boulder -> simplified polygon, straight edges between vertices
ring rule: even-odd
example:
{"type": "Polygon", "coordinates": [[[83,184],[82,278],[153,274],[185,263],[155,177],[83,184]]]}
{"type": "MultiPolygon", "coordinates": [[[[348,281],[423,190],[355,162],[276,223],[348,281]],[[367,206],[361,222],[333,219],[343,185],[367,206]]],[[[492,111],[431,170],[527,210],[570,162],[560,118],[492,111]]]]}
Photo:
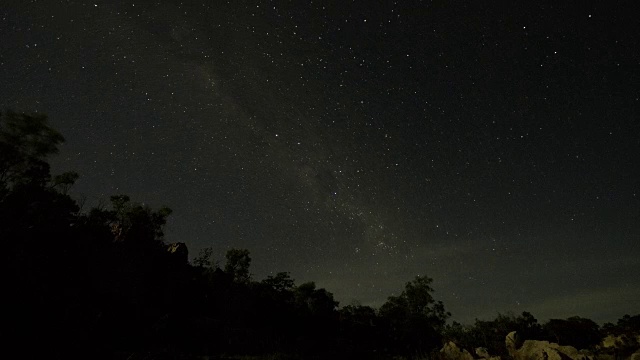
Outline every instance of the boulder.
{"type": "Polygon", "coordinates": [[[479,347],[475,349],[475,351],[476,355],[483,359],[490,359],[491,357],[489,353],[488,352],[487,348],[481,347],[479,347]]]}
{"type": "Polygon", "coordinates": [[[446,343],[440,351],[442,358],[448,360],[474,360],[473,356],[465,349],[460,350],[456,344],[450,341],[446,343]]]}
{"type": "Polygon", "coordinates": [[[610,335],[606,336],[602,341],[600,348],[605,349],[613,349],[632,348],[640,346],[640,335],[628,334],[616,335],[618,336],[610,335]]]}
{"type": "Polygon", "coordinates": [[[614,348],[618,347],[619,344],[623,343],[623,336],[621,336],[607,335],[603,340],[601,346],[601,347],[606,349],[609,348],[614,348]]]}
{"type": "Polygon", "coordinates": [[[514,332],[510,332],[505,339],[505,344],[510,355],[517,360],[593,360],[594,356],[584,351],[579,351],[573,347],[569,346],[561,346],[555,343],[551,343],[547,341],[531,340],[525,340],[521,347],[518,347],[516,340],[518,335],[514,332]]]}
{"type": "Polygon", "coordinates": [[[547,341],[543,341],[527,340],[519,350],[518,348],[515,358],[519,360],[568,360],[570,357],[560,351],[550,343],[547,341]]]}
{"type": "Polygon", "coordinates": [[[505,344],[507,351],[510,356],[515,358],[517,350],[519,346],[517,339],[517,335],[516,331],[511,331],[513,332],[508,333],[505,339],[505,344]]]}
{"type": "Polygon", "coordinates": [[[475,349],[475,353],[480,359],[493,360],[501,360],[500,356],[491,356],[489,353],[487,348],[481,347],[479,347],[475,349]]]}
{"type": "Polygon", "coordinates": [[[619,335],[609,335],[604,338],[598,349],[599,351],[598,360],[610,360],[606,358],[611,358],[611,360],[617,360],[621,359],[628,360],[640,360],[640,335],[634,334],[623,334],[619,335]]]}

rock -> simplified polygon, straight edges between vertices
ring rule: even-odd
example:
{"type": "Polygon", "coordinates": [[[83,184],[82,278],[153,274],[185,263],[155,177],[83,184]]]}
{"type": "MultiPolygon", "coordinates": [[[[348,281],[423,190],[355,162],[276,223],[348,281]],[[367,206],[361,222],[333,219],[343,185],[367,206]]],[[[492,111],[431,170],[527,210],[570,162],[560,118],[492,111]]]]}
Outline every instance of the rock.
{"type": "Polygon", "coordinates": [[[607,336],[603,339],[600,347],[603,349],[619,349],[627,347],[627,348],[632,347],[637,347],[640,343],[640,335],[626,334],[616,336],[612,335],[607,336]]]}
{"type": "Polygon", "coordinates": [[[619,343],[622,343],[622,336],[607,335],[603,340],[601,346],[603,348],[613,348],[617,347],[619,343]]]}
{"type": "Polygon", "coordinates": [[[517,335],[516,331],[511,331],[513,332],[508,333],[505,339],[505,344],[507,351],[510,356],[515,358],[517,352],[518,346],[519,348],[517,341],[517,335]]]}
{"type": "Polygon", "coordinates": [[[480,359],[493,360],[501,360],[500,356],[491,356],[489,353],[487,348],[481,347],[479,347],[475,349],[476,356],[477,355],[480,359]]]}
{"type": "Polygon", "coordinates": [[[599,353],[596,358],[598,359],[596,360],[616,360],[616,356],[613,354],[607,354],[599,353]]]}
{"type": "Polygon", "coordinates": [[[469,353],[466,349],[460,350],[456,344],[450,341],[444,345],[440,352],[443,358],[447,360],[474,360],[473,356],[469,353]]]}
{"type": "MultiPolygon", "coordinates": [[[[558,349],[561,353],[566,355],[572,359],[577,360],[594,360],[595,358],[594,354],[587,350],[582,349],[578,351],[576,348],[569,346],[558,346],[558,349]]],[[[552,343],[553,346],[558,344],[552,343]]]]}
{"type": "Polygon", "coordinates": [[[171,255],[171,256],[177,263],[182,264],[186,264],[188,261],[188,249],[185,243],[180,242],[174,243],[167,245],[167,250],[171,255]]]}
{"type": "Polygon", "coordinates": [[[551,343],[547,341],[529,340],[524,341],[521,347],[517,347],[517,336],[516,332],[510,332],[504,341],[510,356],[517,360],[593,360],[594,356],[585,351],[579,351],[575,348],[571,346],[561,346],[555,343],[551,343]]]}
{"type": "Polygon", "coordinates": [[[640,360],[640,335],[632,334],[623,334],[621,335],[607,335],[602,341],[599,348],[598,360],[616,360],[624,359],[625,360],[640,360]]]}
{"type": "Polygon", "coordinates": [[[559,350],[551,346],[550,342],[544,341],[538,341],[526,340],[521,348],[517,350],[516,359],[521,360],[565,360],[568,358],[562,356],[559,350]]]}
{"type": "Polygon", "coordinates": [[[481,358],[486,359],[490,359],[491,357],[486,348],[482,347],[479,347],[475,349],[476,356],[477,355],[481,358]]]}

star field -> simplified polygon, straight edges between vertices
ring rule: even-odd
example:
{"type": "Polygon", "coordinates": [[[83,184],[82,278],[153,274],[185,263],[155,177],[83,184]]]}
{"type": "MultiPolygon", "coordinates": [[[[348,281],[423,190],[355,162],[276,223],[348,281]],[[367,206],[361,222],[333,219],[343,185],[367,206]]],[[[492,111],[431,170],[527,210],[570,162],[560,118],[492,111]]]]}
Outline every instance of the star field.
{"type": "Polygon", "coordinates": [[[456,4],[416,1],[374,3],[361,1],[335,2],[239,1],[223,2],[11,1],[0,10],[0,106],[18,111],[43,111],[68,140],[52,163],[55,173],[73,169],[82,175],[71,193],[87,197],[87,207],[121,192],[153,206],[165,204],[174,210],[167,225],[167,242],[186,242],[193,257],[203,247],[213,247],[219,261],[229,247],[250,249],[254,279],[288,270],[297,283],[313,280],[333,293],[343,306],[356,299],[366,305],[379,305],[417,274],[433,277],[436,294],[456,320],[469,321],[507,311],[530,311],[540,319],[578,315],[609,322],[640,307],[640,155],[640,82],[639,23],[630,11],[612,5],[456,4]]]}

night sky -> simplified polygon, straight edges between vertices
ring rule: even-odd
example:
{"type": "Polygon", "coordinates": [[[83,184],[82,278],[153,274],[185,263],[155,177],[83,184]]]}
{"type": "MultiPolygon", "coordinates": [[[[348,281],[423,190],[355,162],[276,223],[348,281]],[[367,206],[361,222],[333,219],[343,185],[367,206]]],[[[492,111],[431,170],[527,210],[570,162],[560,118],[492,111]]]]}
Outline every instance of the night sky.
{"type": "Polygon", "coordinates": [[[498,313],[530,311],[540,320],[580,315],[603,323],[640,310],[640,28],[637,12],[607,2],[582,2],[576,7],[526,2],[492,5],[486,2],[368,1],[161,1],[139,3],[130,1],[3,1],[0,6],[0,109],[48,113],[51,124],[68,139],[52,162],[54,173],[73,170],[81,175],[71,195],[88,197],[86,207],[107,202],[110,195],[123,194],[156,208],[165,204],[174,210],[166,227],[166,242],[186,242],[193,258],[203,247],[214,247],[215,258],[223,263],[227,248],[249,248],[255,280],[280,271],[289,271],[298,284],[312,280],[331,291],[343,306],[356,301],[377,307],[419,273],[434,278],[435,297],[443,301],[455,320],[491,319],[498,313]]]}

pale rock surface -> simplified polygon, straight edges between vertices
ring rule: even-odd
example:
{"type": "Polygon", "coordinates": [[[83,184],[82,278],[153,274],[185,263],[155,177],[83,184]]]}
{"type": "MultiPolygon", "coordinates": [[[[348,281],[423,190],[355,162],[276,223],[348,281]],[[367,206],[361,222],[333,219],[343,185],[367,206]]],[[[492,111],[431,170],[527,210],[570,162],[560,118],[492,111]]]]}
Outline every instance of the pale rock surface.
{"type": "Polygon", "coordinates": [[[632,343],[640,344],[640,335],[635,335],[635,340],[633,335],[621,335],[617,336],[609,335],[604,338],[602,342],[601,347],[606,349],[609,348],[611,349],[615,348],[619,348],[632,343]]]}
{"type": "Polygon", "coordinates": [[[555,343],[551,343],[547,341],[526,340],[519,349],[516,345],[517,334],[514,332],[510,332],[505,339],[505,344],[510,355],[517,360],[593,360],[594,356],[580,351],[570,346],[561,346],[555,343]]]}
{"type": "Polygon", "coordinates": [[[511,331],[513,332],[508,333],[505,339],[505,343],[507,351],[510,356],[515,357],[518,346],[517,341],[517,335],[516,331],[511,331]]]}
{"type": "Polygon", "coordinates": [[[626,334],[617,336],[609,335],[604,338],[599,348],[601,352],[598,356],[598,360],[618,360],[625,356],[620,354],[622,353],[628,354],[629,349],[637,349],[634,353],[624,358],[624,360],[640,360],[640,349],[638,344],[640,344],[640,335],[631,335],[626,334]]]}
{"type": "Polygon", "coordinates": [[[490,359],[491,357],[486,348],[482,347],[479,347],[475,349],[475,351],[476,355],[483,359],[490,359]]]}
{"type": "Polygon", "coordinates": [[[487,348],[481,347],[479,347],[475,349],[475,353],[480,359],[489,360],[501,360],[500,356],[491,356],[489,353],[487,348]]]}
{"type": "Polygon", "coordinates": [[[444,359],[449,360],[474,360],[473,356],[465,349],[460,350],[457,345],[453,342],[449,341],[448,343],[444,345],[440,352],[444,359]]]}

